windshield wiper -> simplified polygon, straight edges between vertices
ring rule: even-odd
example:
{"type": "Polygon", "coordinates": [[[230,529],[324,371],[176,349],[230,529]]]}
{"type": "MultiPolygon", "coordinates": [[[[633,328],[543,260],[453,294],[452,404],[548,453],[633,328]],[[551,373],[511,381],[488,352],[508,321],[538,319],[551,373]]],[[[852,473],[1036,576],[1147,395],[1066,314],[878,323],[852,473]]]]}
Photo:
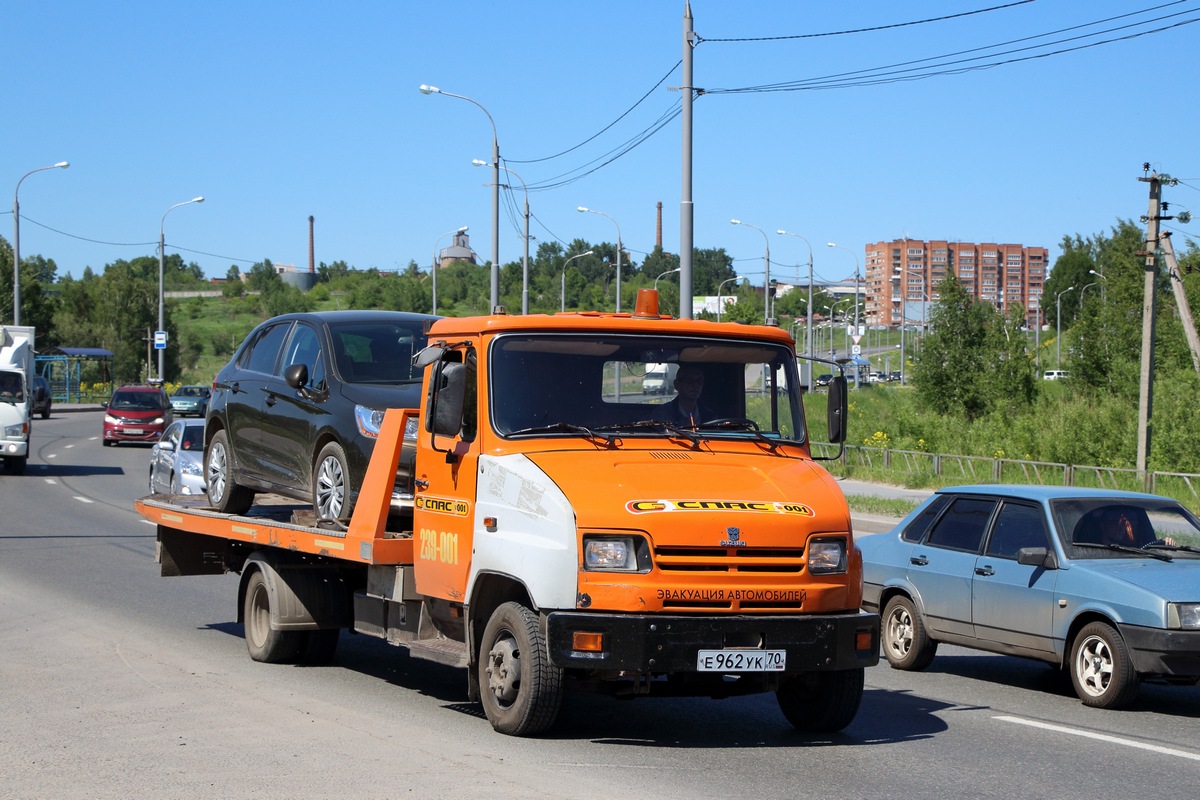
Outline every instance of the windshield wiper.
{"type": "Polygon", "coordinates": [[[694,444],[698,443],[700,439],[695,430],[679,426],[672,423],[660,420],[647,419],[634,422],[620,423],[602,426],[596,430],[615,431],[649,429],[661,430],[677,438],[683,438],[694,444]]]}
{"type": "Polygon", "coordinates": [[[767,436],[761,431],[756,423],[749,419],[729,418],[716,420],[712,422],[702,422],[697,426],[697,430],[714,429],[730,429],[740,431],[746,431],[752,433],[756,439],[768,445],[773,450],[780,445],[779,441],[767,436]]]}
{"type": "Polygon", "coordinates": [[[607,444],[612,442],[611,437],[594,431],[584,426],[565,422],[559,422],[546,425],[529,427],[509,432],[507,436],[516,436],[555,433],[562,433],[582,435],[590,439],[602,441],[607,444]]]}
{"type": "Polygon", "coordinates": [[[1191,553],[1200,553],[1200,548],[1188,545],[1169,544],[1160,542],[1153,542],[1145,546],[1149,549],[1179,551],[1191,553]]]}
{"type": "Polygon", "coordinates": [[[1166,554],[1131,546],[1112,544],[1084,543],[1073,543],[1073,546],[1079,548],[1086,548],[1101,549],[1118,552],[1122,552],[1146,556],[1169,562],[1173,561],[1172,557],[1166,554]]]}

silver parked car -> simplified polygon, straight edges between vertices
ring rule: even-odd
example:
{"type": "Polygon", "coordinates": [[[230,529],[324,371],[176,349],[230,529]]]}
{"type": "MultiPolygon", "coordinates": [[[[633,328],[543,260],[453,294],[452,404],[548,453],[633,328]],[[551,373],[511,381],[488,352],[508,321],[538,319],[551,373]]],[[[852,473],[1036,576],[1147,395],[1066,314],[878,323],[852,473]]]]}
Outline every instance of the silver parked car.
{"type": "Polygon", "coordinates": [[[159,441],[152,446],[149,473],[149,488],[152,493],[166,493],[188,495],[203,495],[205,491],[203,469],[204,419],[178,419],[168,426],[159,441]]]}

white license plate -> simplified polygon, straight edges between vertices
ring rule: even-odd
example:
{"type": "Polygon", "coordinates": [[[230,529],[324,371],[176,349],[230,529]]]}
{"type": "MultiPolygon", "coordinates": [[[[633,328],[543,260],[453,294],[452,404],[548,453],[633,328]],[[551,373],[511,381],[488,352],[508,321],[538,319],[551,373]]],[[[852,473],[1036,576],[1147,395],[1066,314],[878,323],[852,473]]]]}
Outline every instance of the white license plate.
{"type": "Polygon", "coordinates": [[[724,650],[699,650],[697,658],[697,672],[755,672],[784,671],[786,664],[786,650],[758,650],[726,649],[724,650]]]}
{"type": "Polygon", "coordinates": [[[143,430],[139,428],[126,428],[122,431],[127,435],[143,435],[143,430]]]}

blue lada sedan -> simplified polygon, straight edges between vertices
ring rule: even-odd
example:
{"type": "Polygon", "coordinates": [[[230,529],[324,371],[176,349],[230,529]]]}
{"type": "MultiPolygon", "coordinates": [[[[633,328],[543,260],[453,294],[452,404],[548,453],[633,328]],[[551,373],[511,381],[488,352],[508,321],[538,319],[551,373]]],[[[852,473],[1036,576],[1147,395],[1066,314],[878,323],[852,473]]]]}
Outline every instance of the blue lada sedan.
{"type": "Polygon", "coordinates": [[[864,609],[881,612],[883,652],[893,669],[919,670],[929,666],[940,642],[1045,661],[1066,669],[1083,704],[1101,708],[1118,708],[1132,702],[1143,679],[1188,684],[1200,682],[1200,521],[1176,500],[1151,494],[1061,487],[994,485],[949,487],[936,492],[889,533],[859,539],[864,561],[864,609]]]}

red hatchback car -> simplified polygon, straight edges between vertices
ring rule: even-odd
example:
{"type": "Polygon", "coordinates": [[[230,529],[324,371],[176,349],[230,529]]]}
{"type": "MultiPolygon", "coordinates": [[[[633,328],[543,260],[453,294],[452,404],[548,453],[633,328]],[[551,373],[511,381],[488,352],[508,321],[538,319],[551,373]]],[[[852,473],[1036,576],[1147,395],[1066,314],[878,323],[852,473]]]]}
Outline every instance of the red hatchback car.
{"type": "Polygon", "coordinates": [[[113,393],[107,405],[104,420],[102,441],[104,446],[110,446],[122,441],[154,443],[158,441],[167,425],[173,421],[171,406],[167,395],[160,386],[123,386],[113,393]]]}

